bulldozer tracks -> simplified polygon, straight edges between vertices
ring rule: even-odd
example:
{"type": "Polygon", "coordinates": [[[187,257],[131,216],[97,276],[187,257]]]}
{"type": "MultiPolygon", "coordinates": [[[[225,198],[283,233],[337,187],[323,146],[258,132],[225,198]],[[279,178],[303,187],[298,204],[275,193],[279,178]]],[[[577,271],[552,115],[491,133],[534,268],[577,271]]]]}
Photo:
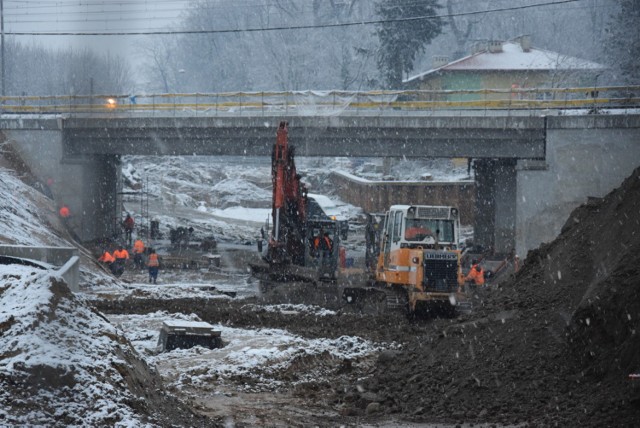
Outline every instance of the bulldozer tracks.
{"type": "Polygon", "coordinates": [[[385,295],[386,309],[391,310],[406,310],[408,302],[408,298],[406,290],[398,289],[391,287],[384,287],[383,291],[385,295]]]}

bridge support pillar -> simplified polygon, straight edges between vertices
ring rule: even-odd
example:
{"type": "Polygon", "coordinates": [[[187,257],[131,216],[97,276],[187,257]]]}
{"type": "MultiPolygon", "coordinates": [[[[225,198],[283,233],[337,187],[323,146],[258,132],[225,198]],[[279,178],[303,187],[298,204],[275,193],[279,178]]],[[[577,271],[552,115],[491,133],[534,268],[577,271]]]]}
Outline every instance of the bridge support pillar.
{"type": "Polygon", "coordinates": [[[99,240],[113,237],[118,231],[119,223],[118,198],[121,182],[120,158],[116,155],[95,155],[65,161],[65,164],[73,164],[74,175],[62,178],[63,192],[63,199],[70,206],[72,215],[70,226],[80,240],[84,242],[99,240]]]}
{"type": "Polygon", "coordinates": [[[516,175],[516,159],[479,159],[474,162],[476,177],[476,201],[474,215],[475,222],[474,227],[474,245],[496,253],[507,254],[515,245],[516,207],[517,184],[516,175]]]}

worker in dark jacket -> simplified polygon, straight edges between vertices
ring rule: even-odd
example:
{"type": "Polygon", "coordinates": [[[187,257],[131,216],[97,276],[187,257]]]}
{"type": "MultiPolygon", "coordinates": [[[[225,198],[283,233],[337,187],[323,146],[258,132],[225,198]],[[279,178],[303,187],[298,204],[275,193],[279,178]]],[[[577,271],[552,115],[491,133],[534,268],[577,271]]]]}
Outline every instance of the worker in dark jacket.
{"type": "Polygon", "coordinates": [[[128,213],[122,224],[125,234],[125,239],[129,246],[131,246],[132,242],[132,234],[134,227],[135,223],[133,218],[128,213]]]}

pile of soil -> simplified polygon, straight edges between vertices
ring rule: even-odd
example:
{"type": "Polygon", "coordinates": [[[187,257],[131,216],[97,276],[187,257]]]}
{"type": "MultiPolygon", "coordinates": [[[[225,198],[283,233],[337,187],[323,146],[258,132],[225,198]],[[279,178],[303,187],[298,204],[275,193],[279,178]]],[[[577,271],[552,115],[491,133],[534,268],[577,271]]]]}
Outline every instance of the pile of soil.
{"type": "Polygon", "coordinates": [[[386,353],[380,357],[375,370],[360,387],[338,397],[362,411],[366,403],[357,403],[363,388],[379,396],[382,410],[387,413],[399,413],[413,421],[529,423],[551,426],[637,426],[640,422],[640,385],[634,384],[628,375],[640,371],[640,170],[638,168],[621,186],[602,199],[591,199],[572,213],[557,239],[529,253],[522,269],[513,279],[476,296],[476,312],[452,324],[440,319],[433,323],[433,330],[410,339],[402,352],[386,353]]]}
{"type": "Polygon", "coordinates": [[[187,406],[164,391],[163,383],[158,373],[147,365],[127,340],[100,315],[90,309],[70,291],[66,284],[55,277],[33,271],[25,270],[3,275],[0,281],[0,340],[4,348],[0,358],[0,426],[36,425],[41,426],[103,426],[144,424],[150,426],[193,426],[204,427],[217,426],[209,419],[196,414],[187,406]],[[44,297],[35,304],[16,297],[24,292],[25,287],[44,297]],[[72,361],[67,360],[70,354],[75,354],[72,361]]]}

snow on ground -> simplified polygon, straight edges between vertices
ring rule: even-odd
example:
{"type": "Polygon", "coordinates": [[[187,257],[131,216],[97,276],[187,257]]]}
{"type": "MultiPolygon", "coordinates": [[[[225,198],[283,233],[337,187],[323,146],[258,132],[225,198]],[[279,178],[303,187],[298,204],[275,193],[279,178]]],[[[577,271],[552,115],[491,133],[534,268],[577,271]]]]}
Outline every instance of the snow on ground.
{"type": "Polygon", "coordinates": [[[258,292],[257,280],[249,275],[237,275],[209,280],[193,280],[180,271],[174,271],[162,270],[160,275],[158,284],[148,284],[146,280],[146,273],[138,275],[145,278],[136,282],[124,284],[117,288],[107,285],[93,286],[85,292],[89,299],[106,298],[112,300],[141,299],[169,299],[186,298],[211,299],[227,299],[231,298],[229,293],[233,293],[234,297],[238,299],[251,296],[255,296],[258,292]]]}
{"type": "Polygon", "coordinates": [[[114,326],[76,299],[61,281],[51,275],[49,271],[20,265],[0,265],[0,347],[3,351],[0,369],[0,418],[5,426],[24,426],[29,425],[52,426],[64,421],[67,426],[98,426],[102,425],[123,426],[148,426],[138,418],[129,403],[137,400],[124,385],[118,366],[128,364],[117,355],[125,352],[117,338],[114,326]]]}
{"type": "MultiPolygon", "coordinates": [[[[110,315],[109,319],[116,325],[123,330],[134,346],[146,359],[149,364],[158,368],[164,379],[173,379],[172,387],[180,389],[187,385],[209,385],[214,381],[222,384],[231,383],[240,378],[244,379],[237,388],[245,392],[273,391],[279,388],[292,386],[292,382],[283,382],[278,375],[286,370],[299,358],[324,354],[337,359],[358,359],[390,347],[390,345],[375,344],[357,337],[342,336],[336,339],[306,339],[279,329],[244,329],[228,327],[221,324],[213,325],[214,329],[221,332],[225,347],[217,349],[208,349],[197,346],[189,349],[178,349],[167,352],[159,352],[158,346],[159,332],[164,321],[201,321],[197,316],[164,312],[158,312],[139,316],[131,315],[110,315]]],[[[308,373],[293,383],[319,380],[316,373],[308,373]]],[[[285,308],[271,307],[272,311],[279,310],[286,315],[288,305],[281,305],[285,308]]],[[[300,305],[296,305],[299,310],[306,311],[313,310],[300,305]]],[[[251,305],[246,310],[262,310],[251,305]]]]}

